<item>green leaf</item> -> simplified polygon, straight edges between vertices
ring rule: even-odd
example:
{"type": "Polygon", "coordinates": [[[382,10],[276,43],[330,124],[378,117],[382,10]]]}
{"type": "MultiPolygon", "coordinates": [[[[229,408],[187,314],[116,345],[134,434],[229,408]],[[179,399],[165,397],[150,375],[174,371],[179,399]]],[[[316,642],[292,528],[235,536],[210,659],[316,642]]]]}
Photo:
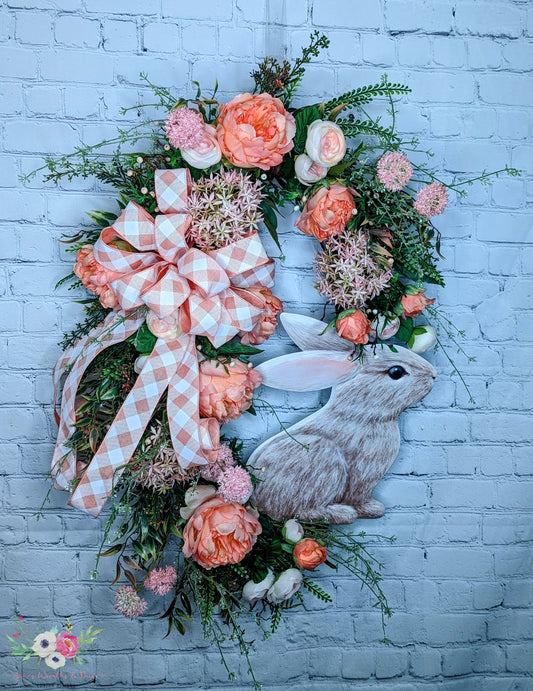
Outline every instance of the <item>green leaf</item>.
{"type": "Polygon", "coordinates": [[[264,351],[252,346],[236,342],[230,342],[223,345],[217,349],[219,353],[225,353],[233,355],[237,355],[241,354],[246,355],[255,355],[264,351]]]}
{"type": "Polygon", "coordinates": [[[400,328],[396,334],[396,338],[401,341],[406,342],[410,339],[413,331],[413,322],[412,318],[407,318],[402,320],[401,321],[400,328]]]}
{"type": "Polygon", "coordinates": [[[268,203],[268,199],[264,199],[260,204],[260,208],[263,213],[263,222],[265,225],[275,243],[281,252],[281,246],[279,241],[279,237],[277,231],[277,217],[273,207],[272,208],[272,203],[268,203]]]}
{"type": "Polygon", "coordinates": [[[151,353],[154,347],[157,340],[156,336],[152,334],[144,322],[135,335],[133,342],[133,344],[137,351],[142,354],[147,354],[151,353]]]}
{"type": "Polygon", "coordinates": [[[133,572],[127,569],[124,569],[124,574],[127,579],[134,588],[138,587],[137,586],[135,576],[133,572]]]}
{"type": "Polygon", "coordinates": [[[108,556],[112,556],[117,554],[122,550],[123,544],[116,544],[105,551],[100,553],[100,556],[103,557],[108,556]]]}
{"type": "Polygon", "coordinates": [[[305,145],[307,137],[308,128],[311,123],[321,118],[320,112],[316,105],[312,105],[298,111],[295,116],[296,132],[294,139],[294,151],[295,157],[305,151],[305,145]]]}

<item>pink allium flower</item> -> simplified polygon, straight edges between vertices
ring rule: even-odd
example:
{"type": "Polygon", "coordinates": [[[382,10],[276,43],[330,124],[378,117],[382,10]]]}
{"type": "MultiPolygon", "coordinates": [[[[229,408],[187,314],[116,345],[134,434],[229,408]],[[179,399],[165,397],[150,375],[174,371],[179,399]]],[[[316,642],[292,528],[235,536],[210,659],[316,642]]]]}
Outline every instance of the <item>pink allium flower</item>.
{"type": "Polygon", "coordinates": [[[392,191],[398,191],[408,183],[412,176],[413,172],[412,166],[406,156],[398,152],[386,152],[380,159],[377,164],[377,173],[379,181],[384,185],[387,190],[392,191]]]}
{"type": "Polygon", "coordinates": [[[218,482],[220,475],[226,470],[235,465],[235,460],[232,452],[229,446],[223,443],[218,449],[216,461],[206,466],[201,466],[200,473],[205,480],[218,482]]]}
{"type": "Polygon", "coordinates": [[[200,113],[194,110],[185,108],[182,108],[171,111],[167,119],[164,127],[167,138],[171,145],[176,148],[192,148],[199,144],[202,138],[204,131],[204,124],[203,119],[200,113]]]}
{"type": "Polygon", "coordinates": [[[162,596],[168,593],[174,586],[177,580],[177,573],[175,567],[169,565],[164,568],[156,568],[151,571],[144,583],[145,588],[157,594],[162,596]]]}
{"type": "Polygon", "coordinates": [[[428,218],[443,213],[448,203],[448,195],[446,189],[442,183],[434,182],[424,187],[418,192],[414,207],[419,214],[428,218]]]}
{"type": "Polygon", "coordinates": [[[115,594],[115,602],[114,609],[128,618],[136,618],[143,614],[147,607],[147,602],[137,594],[136,590],[131,586],[122,585],[117,590],[115,594]]]}
{"type": "Polygon", "coordinates": [[[219,487],[217,494],[227,501],[243,504],[249,499],[253,491],[253,487],[250,475],[243,467],[239,466],[229,468],[220,474],[218,481],[219,487]]]}

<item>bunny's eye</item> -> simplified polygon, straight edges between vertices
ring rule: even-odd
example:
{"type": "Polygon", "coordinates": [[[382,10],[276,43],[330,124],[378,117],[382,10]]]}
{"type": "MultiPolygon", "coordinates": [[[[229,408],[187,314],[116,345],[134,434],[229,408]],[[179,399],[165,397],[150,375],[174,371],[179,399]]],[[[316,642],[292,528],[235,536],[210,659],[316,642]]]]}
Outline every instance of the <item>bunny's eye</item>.
{"type": "Polygon", "coordinates": [[[406,374],[406,372],[404,368],[400,366],[393,366],[388,370],[388,374],[391,379],[396,380],[400,379],[402,377],[406,374]]]}

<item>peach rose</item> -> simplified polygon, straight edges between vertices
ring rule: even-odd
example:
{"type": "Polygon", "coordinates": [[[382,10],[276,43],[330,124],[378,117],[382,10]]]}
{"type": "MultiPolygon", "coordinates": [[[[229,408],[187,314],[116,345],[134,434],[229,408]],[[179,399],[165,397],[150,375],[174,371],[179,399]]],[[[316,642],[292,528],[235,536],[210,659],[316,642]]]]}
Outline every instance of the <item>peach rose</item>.
{"type": "Polygon", "coordinates": [[[296,130],[294,116],[285,110],[281,101],[266,93],[254,95],[247,93],[234,97],[229,103],[221,106],[218,118],[217,137],[222,152],[233,165],[243,168],[257,168],[267,170],[281,163],[284,155],[294,148],[293,140],[296,130]]]}
{"type": "Polygon", "coordinates": [[[255,515],[248,511],[240,504],[226,502],[219,497],[215,497],[204,502],[196,509],[187,522],[183,531],[183,556],[191,558],[202,567],[209,569],[228,564],[235,564],[241,561],[247,553],[251,551],[262,528],[255,515]]]}
{"type": "Polygon", "coordinates": [[[214,361],[205,360],[200,363],[200,389],[199,408],[201,417],[213,417],[225,424],[230,420],[236,419],[245,411],[252,406],[253,390],[259,386],[262,380],[260,373],[237,359],[233,359],[229,364],[225,366],[214,361]]]}
{"type": "Polygon", "coordinates": [[[313,235],[321,242],[344,231],[348,222],[357,208],[352,195],[346,187],[338,182],[331,186],[320,188],[306,204],[295,225],[299,230],[308,235],[313,235]]]}
{"type": "Polygon", "coordinates": [[[195,168],[202,169],[208,168],[218,163],[221,159],[221,151],[217,139],[216,129],[211,125],[204,125],[204,130],[200,140],[193,148],[181,148],[181,154],[185,161],[195,168]]]}
{"type": "Polygon", "coordinates": [[[331,167],[340,162],[343,158],[346,152],[346,144],[345,137],[341,128],[336,123],[329,121],[317,120],[312,122],[308,129],[305,148],[310,158],[321,166],[331,167]]]}
{"type": "Polygon", "coordinates": [[[357,344],[367,344],[369,339],[368,335],[371,330],[371,323],[360,309],[357,311],[336,321],[336,326],[337,332],[340,337],[357,344]]]}
{"type": "Polygon", "coordinates": [[[253,287],[248,289],[258,297],[262,299],[264,303],[264,311],[260,321],[256,325],[252,331],[243,333],[241,337],[241,343],[254,346],[262,344],[266,340],[273,334],[277,325],[277,315],[283,310],[283,304],[278,298],[274,296],[269,288],[261,287],[253,287]]]}
{"type": "Polygon", "coordinates": [[[294,545],[293,554],[297,564],[300,568],[307,569],[313,569],[317,567],[325,561],[327,557],[327,549],[314,540],[309,538],[307,538],[294,545]]]}
{"type": "Polygon", "coordinates": [[[426,306],[435,302],[435,299],[428,299],[422,289],[415,294],[404,295],[401,299],[401,304],[404,310],[403,317],[414,317],[422,313],[426,306]]]}
{"type": "Polygon", "coordinates": [[[81,281],[84,286],[99,297],[102,306],[109,308],[117,307],[118,301],[109,283],[119,277],[122,274],[107,269],[95,260],[93,250],[93,245],[85,245],[77,252],[75,264],[73,270],[75,274],[81,281]]]}

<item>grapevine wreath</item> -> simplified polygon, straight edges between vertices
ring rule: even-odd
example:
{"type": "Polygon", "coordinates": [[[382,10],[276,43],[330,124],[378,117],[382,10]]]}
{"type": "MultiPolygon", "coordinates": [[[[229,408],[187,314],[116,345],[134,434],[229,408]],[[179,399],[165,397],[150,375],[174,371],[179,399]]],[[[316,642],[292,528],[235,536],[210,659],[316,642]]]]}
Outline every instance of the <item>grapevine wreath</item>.
{"type": "Polygon", "coordinates": [[[93,176],[118,191],[118,213],[91,212],[93,226],[66,240],[75,256],[73,273],[64,280],[89,289],[85,321],[63,339],[64,352],[54,370],[59,431],[51,472],[55,488],[70,491],[70,504],[96,517],[109,497],[111,507],[100,555],[117,557],[116,584],[123,575],[129,583],[117,586],[114,608],[126,617],[140,617],[147,607],[145,592],[158,594],[169,628],[184,633],[195,603],[206,637],[219,646],[229,634],[248,658],[248,647],[238,615],[251,608],[259,625],[275,630],[284,611],[302,602],[302,588],[326,602],[332,599],[310,577],[318,565],[346,568],[370,589],[384,619],[391,614],[380,584],[380,567],[359,536],[328,525],[345,521],[273,515],[257,510],[258,473],[243,460],[241,440],[224,436],[220,426],[246,413],[254,413],[253,400],[263,376],[250,360],[273,333],[283,304],[272,292],[275,263],[266,253],[257,230],[262,223],[278,245],[277,214],[287,204],[300,212],[295,228],[317,244],[316,289],[335,307],[335,318],[314,336],[338,340],[355,363],[371,353],[396,352],[403,346],[418,354],[439,343],[439,323],[453,337],[453,323],[439,313],[425,292],[426,284],[445,285],[437,264],[441,239],[431,220],[446,209],[449,190],[460,194],[467,181],[444,183],[418,161],[417,141],[405,141],[395,132],[395,98],[410,90],[383,77],[378,84],[358,88],[321,103],[295,107],[291,104],[308,62],[329,44],[327,38],[315,33],[295,64],[266,57],[252,73],[255,89],[223,103],[202,94],[199,84],[194,99],[176,98],[168,90],[150,84],[164,117],[138,124],[95,146],[81,146],[73,155],[45,160],[45,180],[93,176]],[[364,107],[377,98],[387,100],[390,125],[370,116],[364,107]],[[150,151],[129,152],[149,136],[150,151]],[[116,144],[115,154],[103,155],[98,148],[116,144]]]}

